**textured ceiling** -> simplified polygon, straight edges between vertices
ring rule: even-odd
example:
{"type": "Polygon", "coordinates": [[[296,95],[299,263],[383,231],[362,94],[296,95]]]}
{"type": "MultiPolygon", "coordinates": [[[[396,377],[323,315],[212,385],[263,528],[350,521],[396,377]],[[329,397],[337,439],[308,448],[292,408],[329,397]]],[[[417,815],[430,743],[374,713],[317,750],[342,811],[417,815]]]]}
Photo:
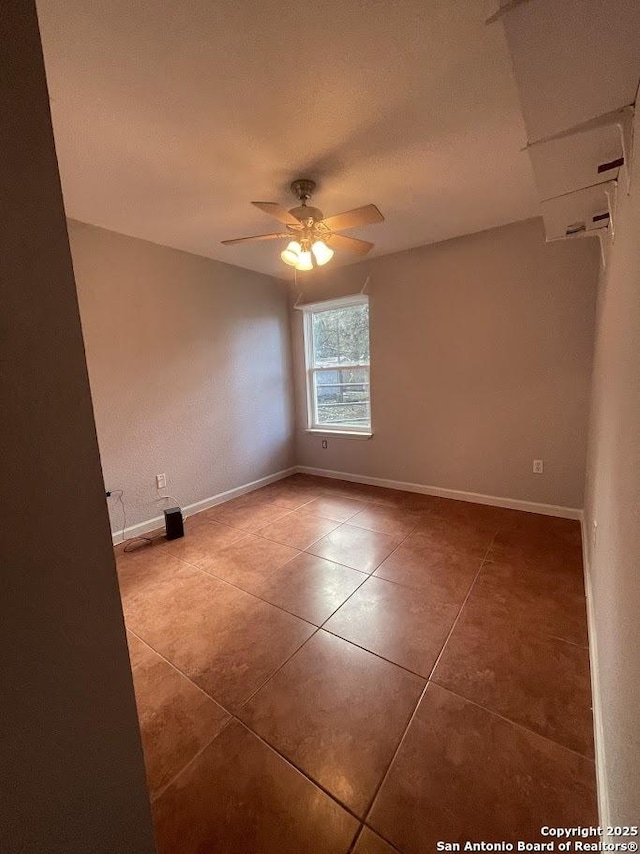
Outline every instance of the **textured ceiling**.
{"type": "MultiPolygon", "coordinates": [[[[539,213],[527,155],[520,151],[526,141],[516,89],[501,24],[486,27],[483,20],[497,7],[493,0],[328,0],[318,4],[288,0],[113,0],[88,4],[85,0],[40,0],[38,5],[60,169],[68,215],[85,222],[271,274],[289,276],[279,257],[279,243],[222,247],[220,239],[278,230],[277,223],[250,206],[251,199],[274,200],[292,207],[287,185],[295,177],[312,177],[320,186],[313,201],[327,215],[374,201],[383,212],[387,222],[349,233],[375,241],[374,254],[384,254],[513,221],[539,213]]],[[[337,252],[333,264],[352,262],[353,257],[337,252]]]]}

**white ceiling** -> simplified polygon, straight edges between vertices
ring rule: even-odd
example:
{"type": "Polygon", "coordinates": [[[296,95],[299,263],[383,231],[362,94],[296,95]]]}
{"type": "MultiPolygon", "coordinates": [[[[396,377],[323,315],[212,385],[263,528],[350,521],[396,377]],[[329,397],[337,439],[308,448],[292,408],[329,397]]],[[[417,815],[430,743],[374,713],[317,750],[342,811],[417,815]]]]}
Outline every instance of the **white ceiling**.
{"type": "MultiPolygon", "coordinates": [[[[278,0],[113,0],[89,3],[84,0],[39,0],[38,5],[58,155],[68,216],[113,230],[282,277],[290,274],[279,259],[279,242],[223,247],[221,239],[279,230],[278,224],[248,204],[253,199],[295,204],[287,185],[296,177],[313,177],[320,185],[313,202],[328,215],[374,201],[384,213],[387,222],[350,233],[377,242],[373,254],[384,254],[514,221],[539,213],[529,161],[522,149],[526,138],[502,25],[484,26],[484,19],[496,9],[495,0],[278,0]]],[[[350,263],[354,257],[337,252],[333,263],[350,263]]]]}

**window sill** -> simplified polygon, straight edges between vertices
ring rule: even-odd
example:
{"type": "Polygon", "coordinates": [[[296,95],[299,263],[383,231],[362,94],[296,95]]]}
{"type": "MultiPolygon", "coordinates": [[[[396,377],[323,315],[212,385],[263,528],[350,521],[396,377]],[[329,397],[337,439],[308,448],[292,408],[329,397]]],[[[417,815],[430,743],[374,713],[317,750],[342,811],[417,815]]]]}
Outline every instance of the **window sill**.
{"type": "Polygon", "coordinates": [[[369,439],[373,436],[373,432],[362,432],[338,430],[332,430],[313,428],[306,428],[306,433],[315,435],[319,435],[327,437],[334,436],[338,436],[344,438],[369,439]]]}

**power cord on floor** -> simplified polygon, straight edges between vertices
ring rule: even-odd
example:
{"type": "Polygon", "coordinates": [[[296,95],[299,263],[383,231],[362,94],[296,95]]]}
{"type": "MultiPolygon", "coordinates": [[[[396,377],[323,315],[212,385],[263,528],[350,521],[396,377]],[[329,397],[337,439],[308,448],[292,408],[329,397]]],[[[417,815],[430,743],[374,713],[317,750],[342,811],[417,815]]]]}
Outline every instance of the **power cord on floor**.
{"type": "Polygon", "coordinates": [[[164,532],[151,537],[146,535],[140,535],[129,540],[123,550],[123,552],[129,553],[144,547],[144,545],[149,545],[157,540],[166,538],[164,532]]]}
{"type": "MultiPolygon", "coordinates": [[[[141,535],[129,541],[128,545],[123,548],[124,552],[129,552],[134,551],[144,546],[136,545],[134,544],[142,541],[146,544],[150,544],[158,539],[162,539],[166,536],[163,532],[152,537],[144,535],[141,535]]],[[[179,502],[173,495],[164,495],[156,498],[157,502],[165,500],[171,500],[175,502],[177,506],[180,506],[179,502]]]]}
{"type": "MultiPolygon", "coordinates": [[[[130,540],[124,546],[123,551],[128,553],[143,547],[142,544],[150,544],[155,541],[164,537],[164,532],[153,536],[141,535],[130,540]]],[[[126,508],[124,500],[124,489],[117,489],[115,490],[107,490],[105,494],[107,498],[114,497],[118,499],[122,508],[122,520],[121,543],[125,544],[125,535],[127,523],[127,519],[126,508]]],[[[170,499],[176,501],[175,497],[167,495],[159,497],[157,500],[170,499]]]]}

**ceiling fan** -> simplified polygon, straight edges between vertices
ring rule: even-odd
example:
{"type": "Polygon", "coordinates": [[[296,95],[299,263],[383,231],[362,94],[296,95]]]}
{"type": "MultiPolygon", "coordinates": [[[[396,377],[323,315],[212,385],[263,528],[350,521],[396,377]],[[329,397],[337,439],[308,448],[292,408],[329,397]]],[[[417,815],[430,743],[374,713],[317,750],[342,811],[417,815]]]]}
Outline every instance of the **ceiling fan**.
{"type": "Polygon", "coordinates": [[[367,254],[373,247],[374,243],[343,235],[338,232],[384,221],[384,217],[376,206],[371,204],[326,218],[320,210],[307,204],[316,187],[315,181],[307,179],[297,179],[291,183],[291,191],[301,204],[289,210],[277,203],[253,201],[253,205],[285,225],[288,230],[284,231],[221,241],[225,246],[246,242],[279,239],[289,239],[289,244],[281,253],[282,261],[298,270],[311,270],[314,265],[321,266],[327,263],[334,255],[333,247],[362,255],[367,254]]]}

